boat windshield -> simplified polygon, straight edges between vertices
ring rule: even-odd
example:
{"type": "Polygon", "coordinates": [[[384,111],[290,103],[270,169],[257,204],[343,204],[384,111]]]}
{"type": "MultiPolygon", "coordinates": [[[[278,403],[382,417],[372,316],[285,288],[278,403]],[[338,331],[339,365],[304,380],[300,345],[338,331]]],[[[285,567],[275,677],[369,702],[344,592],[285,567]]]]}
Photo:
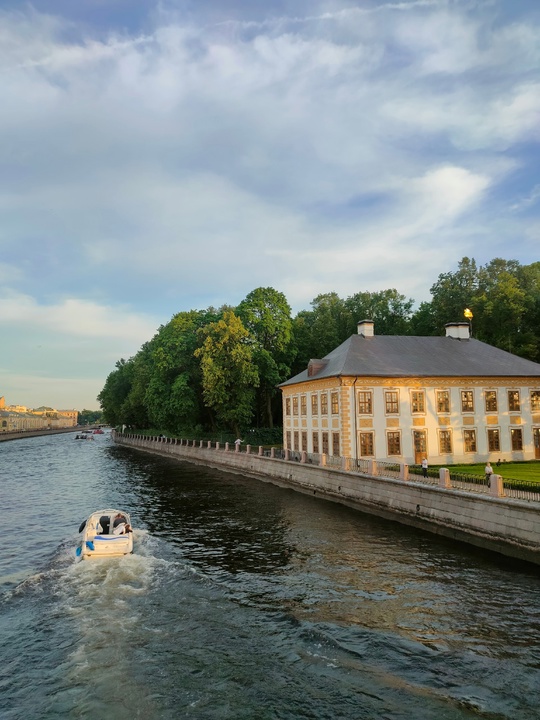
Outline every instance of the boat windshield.
{"type": "Polygon", "coordinates": [[[117,511],[110,513],[101,513],[93,515],[91,519],[90,525],[94,527],[97,533],[106,535],[114,533],[114,528],[122,524],[129,524],[129,514],[117,511]]]}

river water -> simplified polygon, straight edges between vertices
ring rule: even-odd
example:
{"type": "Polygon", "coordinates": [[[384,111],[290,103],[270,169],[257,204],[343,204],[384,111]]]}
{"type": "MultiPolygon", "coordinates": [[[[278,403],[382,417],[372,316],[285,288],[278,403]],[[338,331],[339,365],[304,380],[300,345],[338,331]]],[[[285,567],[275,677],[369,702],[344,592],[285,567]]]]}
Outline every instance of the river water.
{"type": "Polygon", "coordinates": [[[540,575],[537,570],[269,484],[115,446],[108,434],[87,442],[75,441],[75,433],[0,443],[0,490],[3,513],[0,537],[0,716],[1,720],[76,718],[103,720],[199,718],[211,720],[386,719],[442,720],[472,718],[540,719],[540,575]],[[121,559],[78,561],[75,556],[78,525],[92,510],[115,506],[130,511],[135,529],[135,554],[121,559]]]}

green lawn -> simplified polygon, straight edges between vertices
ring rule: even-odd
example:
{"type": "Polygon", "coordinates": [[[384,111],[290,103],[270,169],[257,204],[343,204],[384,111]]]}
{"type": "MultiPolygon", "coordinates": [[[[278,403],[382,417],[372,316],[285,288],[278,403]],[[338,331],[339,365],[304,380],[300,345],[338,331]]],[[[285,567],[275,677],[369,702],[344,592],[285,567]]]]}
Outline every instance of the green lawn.
{"type": "MultiPolygon", "coordinates": [[[[505,479],[523,480],[540,484],[540,461],[532,461],[528,462],[501,462],[500,466],[492,464],[494,473],[500,474],[505,479]]],[[[485,462],[481,464],[459,465],[451,465],[447,466],[451,474],[455,472],[474,475],[484,475],[485,462]]]]}

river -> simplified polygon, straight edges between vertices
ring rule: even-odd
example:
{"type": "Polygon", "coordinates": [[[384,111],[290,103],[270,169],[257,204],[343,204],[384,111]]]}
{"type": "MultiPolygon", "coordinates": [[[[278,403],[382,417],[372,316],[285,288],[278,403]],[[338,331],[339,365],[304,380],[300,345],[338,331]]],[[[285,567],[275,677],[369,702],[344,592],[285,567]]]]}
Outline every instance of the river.
{"type": "Polygon", "coordinates": [[[3,512],[0,545],[0,719],[5,720],[76,718],[103,720],[198,718],[207,720],[388,719],[441,720],[475,718],[540,719],[540,579],[539,570],[342,507],[251,479],[115,446],[108,433],[85,442],[67,434],[0,443],[0,489],[3,512]],[[135,529],[135,554],[121,559],[78,561],[75,556],[79,523],[93,510],[114,506],[130,511],[135,529]]]}

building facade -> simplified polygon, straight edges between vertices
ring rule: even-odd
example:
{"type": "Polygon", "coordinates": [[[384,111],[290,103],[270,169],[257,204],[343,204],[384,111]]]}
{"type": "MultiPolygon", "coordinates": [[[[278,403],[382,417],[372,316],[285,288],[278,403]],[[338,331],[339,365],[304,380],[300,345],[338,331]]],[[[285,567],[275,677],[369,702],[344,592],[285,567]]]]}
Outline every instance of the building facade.
{"type": "Polygon", "coordinates": [[[375,336],[372,321],[361,321],[357,333],[321,360],[312,360],[306,370],[282,384],[284,428],[284,447],[295,450],[354,458],[368,458],[418,465],[425,456],[431,465],[540,459],[540,365],[470,338],[468,323],[448,323],[445,337],[375,336]]]}
{"type": "Polygon", "coordinates": [[[46,429],[73,427],[77,426],[78,416],[78,410],[56,410],[49,408],[28,409],[24,406],[6,405],[4,397],[0,397],[0,432],[11,432],[46,429]]]}

